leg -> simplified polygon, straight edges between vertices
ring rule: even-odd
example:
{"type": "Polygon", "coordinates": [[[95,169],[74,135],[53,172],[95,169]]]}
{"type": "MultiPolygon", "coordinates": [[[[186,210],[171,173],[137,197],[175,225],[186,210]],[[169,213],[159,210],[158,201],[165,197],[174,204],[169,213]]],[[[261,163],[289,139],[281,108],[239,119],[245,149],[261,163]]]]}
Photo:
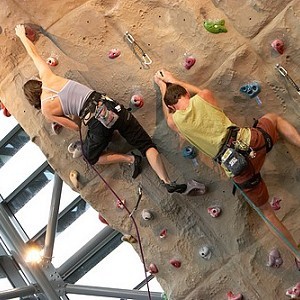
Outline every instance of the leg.
{"type": "MultiPolygon", "coordinates": [[[[277,217],[269,203],[265,203],[265,204],[259,207],[259,208],[268,221],[276,228],[279,233],[280,233],[286,238],[296,251],[298,250],[298,255],[297,255],[284,243],[285,247],[295,256],[297,260],[300,260],[300,252],[298,248],[297,244],[290,233],[287,229],[277,217]]],[[[270,224],[266,223],[269,228],[273,234],[279,238],[281,241],[282,239],[281,235],[278,234],[270,224]]]]}
{"type": "Polygon", "coordinates": [[[264,114],[263,118],[266,118],[272,121],[279,133],[290,143],[300,148],[300,135],[294,126],[286,120],[276,114],[272,113],[269,113],[265,115],[264,114]]]}

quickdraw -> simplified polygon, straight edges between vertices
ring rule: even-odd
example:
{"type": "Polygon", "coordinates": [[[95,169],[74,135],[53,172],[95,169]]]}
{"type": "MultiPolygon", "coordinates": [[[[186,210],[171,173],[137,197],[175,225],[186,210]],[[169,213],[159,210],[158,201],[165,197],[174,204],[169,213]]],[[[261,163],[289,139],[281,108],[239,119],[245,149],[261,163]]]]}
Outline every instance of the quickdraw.
{"type": "Polygon", "coordinates": [[[287,79],[296,90],[299,95],[300,95],[300,88],[295,82],[288,74],[287,70],[279,64],[276,64],[275,68],[278,70],[281,75],[287,79]]]}
{"type": "Polygon", "coordinates": [[[152,60],[150,58],[141,47],[137,43],[132,35],[127,31],[126,31],[124,36],[125,36],[126,41],[131,45],[133,51],[139,59],[144,65],[148,65],[152,64],[152,60]]]}

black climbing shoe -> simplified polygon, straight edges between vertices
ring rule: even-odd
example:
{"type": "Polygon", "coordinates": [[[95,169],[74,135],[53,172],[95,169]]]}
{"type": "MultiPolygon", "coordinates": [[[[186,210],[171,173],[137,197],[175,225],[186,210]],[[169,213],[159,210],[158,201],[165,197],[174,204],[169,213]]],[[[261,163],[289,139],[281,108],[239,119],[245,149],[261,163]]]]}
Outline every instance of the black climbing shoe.
{"type": "Polygon", "coordinates": [[[133,167],[134,169],[132,177],[134,179],[141,173],[142,169],[141,165],[142,161],[142,157],[138,155],[137,155],[132,152],[131,154],[134,156],[134,160],[133,167]]]}
{"type": "Polygon", "coordinates": [[[172,182],[169,184],[163,183],[169,193],[173,193],[175,192],[180,193],[184,193],[186,191],[187,187],[187,185],[185,184],[177,184],[176,182],[172,182]]]}

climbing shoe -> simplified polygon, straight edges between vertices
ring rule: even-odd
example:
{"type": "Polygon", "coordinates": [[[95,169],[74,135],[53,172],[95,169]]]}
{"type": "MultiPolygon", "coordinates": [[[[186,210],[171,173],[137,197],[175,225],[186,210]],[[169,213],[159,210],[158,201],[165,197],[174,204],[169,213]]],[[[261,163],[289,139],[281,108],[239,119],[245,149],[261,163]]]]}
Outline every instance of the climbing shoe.
{"type": "Polygon", "coordinates": [[[133,167],[134,168],[132,178],[134,179],[141,173],[142,169],[141,165],[142,161],[142,157],[133,153],[133,152],[130,153],[134,156],[134,160],[133,167]]]}
{"type": "Polygon", "coordinates": [[[185,184],[177,184],[176,182],[172,182],[169,184],[162,182],[163,184],[166,188],[169,193],[173,193],[175,192],[180,193],[184,193],[186,191],[187,187],[187,185],[185,184]]]}

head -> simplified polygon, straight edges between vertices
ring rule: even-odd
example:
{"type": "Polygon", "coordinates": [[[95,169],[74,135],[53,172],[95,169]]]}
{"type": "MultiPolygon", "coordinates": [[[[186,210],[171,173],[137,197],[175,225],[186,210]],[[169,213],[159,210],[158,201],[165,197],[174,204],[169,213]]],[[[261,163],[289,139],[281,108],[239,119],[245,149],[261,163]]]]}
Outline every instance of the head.
{"type": "Polygon", "coordinates": [[[25,83],[23,87],[23,90],[26,98],[32,106],[33,105],[35,108],[40,109],[41,107],[41,100],[42,86],[42,82],[34,79],[35,80],[30,80],[25,83]]]}
{"type": "Polygon", "coordinates": [[[169,110],[170,113],[174,113],[176,110],[174,106],[175,105],[177,104],[179,99],[183,96],[184,96],[188,95],[188,91],[186,89],[179,85],[170,83],[167,83],[167,87],[166,92],[164,97],[164,101],[169,110]]]}

